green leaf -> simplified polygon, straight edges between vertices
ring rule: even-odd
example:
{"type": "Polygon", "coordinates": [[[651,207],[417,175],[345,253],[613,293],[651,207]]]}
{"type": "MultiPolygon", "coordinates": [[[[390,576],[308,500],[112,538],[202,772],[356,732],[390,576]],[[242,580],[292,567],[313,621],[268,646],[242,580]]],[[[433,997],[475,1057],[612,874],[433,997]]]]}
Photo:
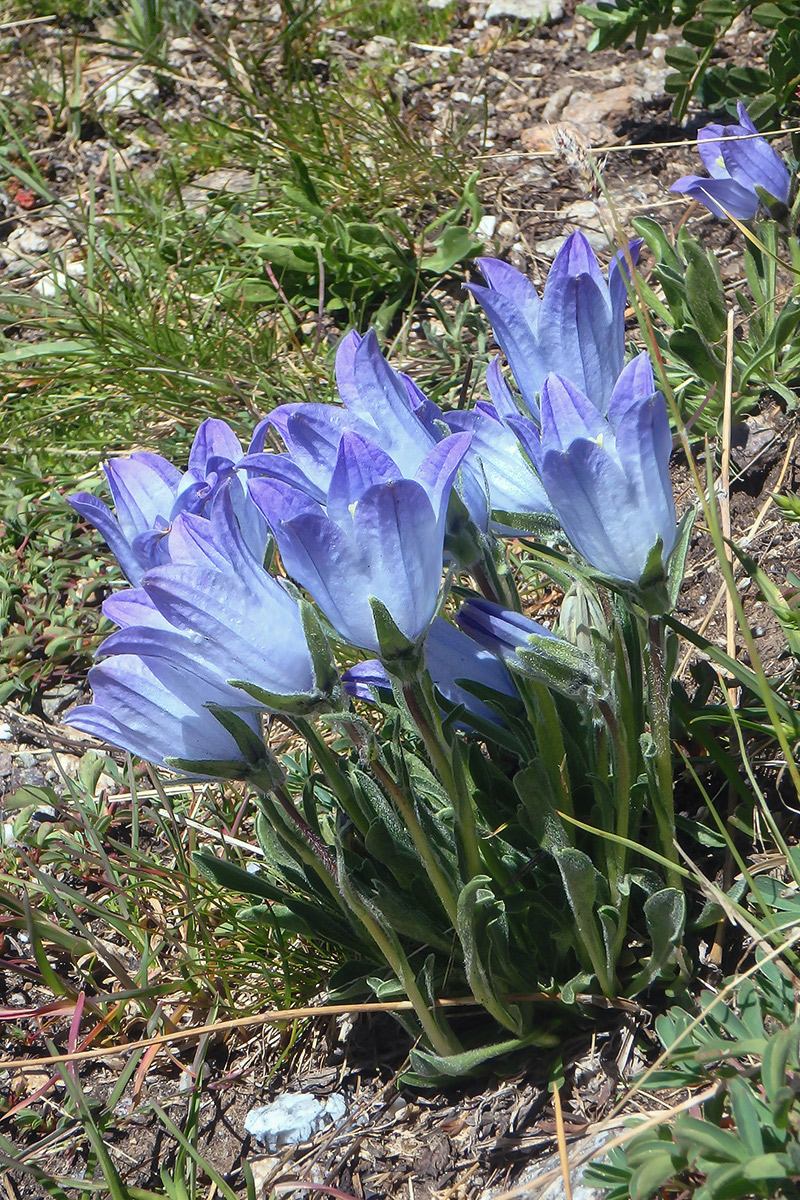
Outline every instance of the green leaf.
{"type": "Polygon", "coordinates": [[[724,380],[724,362],[711,348],[693,325],[685,325],[670,335],[667,342],[670,354],[686,363],[707,383],[721,388],[724,380]]]}
{"type": "Polygon", "coordinates": [[[682,944],[686,918],[686,901],[682,893],[673,888],[665,888],[649,897],[644,906],[644,913],[652,948],[651,954],[642,971],[636,976],[631,985],[632,995],[646,987],[674,964],[682,944]]]}
{"type": "Polygon", "coordinates": [[[480,252],[483,244],[474,239],[466,228],[460,226],[447,229],[437,244],[434,252],[423,257],[420,264],[422,269],[437,274],[444,274],[462,261],[480,252]]]}
{"type": "Polygon", "coordinates": [[[757,1102],[750,1083],[741,1077],[735,1077],[728,1081],[728,1095],[738,1134],[753,1157],[763,1154],[764,1148],[762,1133],[762,1123],[769,1120],[769,1111],[764,1104],[757,1102]]]}
{"type": "Polygon", "coordinates": [[[777,4],[773,3],[763,3],[755,6],[751,11],[751,17],[760,25],[765,28],[770,28],[777,29],[785,21],[788,14],[786,10],[777,4]]]}
{"type": "Polygon", "coordinates": [[[457,932],[463,949],[465,970],[470,988],[474,996],[501,1025],[519,1035],[523,1025],[522,1015],[518,1006],[506,1003],[502,998],[502,992],[508,989],[509,980],[505,971],[497,981],[493,968],[497,965],[506,966],[508,958],[508,922],[503,903],[496,898],[491,888],[492,880],[486,876],[479,876],[468,883],[462,890],[458,898],[457,915],[457,932]]]}
{"type": "Polygon", "coordinates": [[[659,1147],[648,1154],[647,1158],[631,1175],[629,1186],[629,1194],[632,1200],[645,1200],[661,1189],[681,1168],[680,1156],[660,1142],[659,1147]]]}
{"type": "Polygon", "coordinates": [[[693,239],[685,238],[680,247],[687,260],[685,279],[686,295],[693,318],[699,332],[708,342],[714,344],[722,338],[726,330],[727,312],[721,278],[716,260],[710,251],[702,247],[693,239]]]}
{"type": "Polygon", "coordinates": [[[741,1164],[747,1161],[749,1153],[735,1132],[722,1129],[702,1119],[682,1114],[675,1119],[673,1135],[677,1147],[684,1153],[691,1164],[699,1154],[704,1153],[715,1161],[741,1164]]]}
{"type": "Polygon", "coordinates": [[[744,1178],[753,1182],[760,1182],[774,1180],[779,1182],[786,1181],[788,1176],[795,1174],[788,1156],[777,1153],[767,1153],[752,1158],[745,1164],[743,1172],[744,1178]]]}
{"type": "Polygon", "coordinates": [[[673,269],[677,275],[682,275],[684,267],[666,232],[658,222],[648,217],[635,217],[631,222],[634,229],[644,240],[657,259],[658,263],[664,263],[673,269]]]}
{"type": "Polygon", "coordinates": [[[667,566],[667,588],[670,610],[674,609],[678,599],[685,571],[685,566],[691,541],[691,535],[697,513],[697,506],[691,506],[686,512],[679,523],[676,542],[667,566]]]}
{"type": "Polygon", "coordinates": [[[774,1104],[779,1092],[787,1085],[787,1069],[791,1059],[796,1065],[798,1054],[798,1040],[800,1036],[800,1022],[773,1035],[768,1039],[764,1049],[761,1070],[762,1084],[768,1100],[774,1104]]]}
{"type": "Polygon", "coordinates": [[[406,1086],[427,1088],[437,1086],[458,1079],[466,1079],[482,1075],[489,1065],[504,1057],[516,1055],[530,1045],[551,1046],[558,1044],[558,1036],[550,1031],[539,1030],[525,1036],[447,1056],[438,1055],[432,1051],[418,1047],[412,1049],[409,1054],[410,1070],[404,1073],[400,1082],[406,1086]]]}

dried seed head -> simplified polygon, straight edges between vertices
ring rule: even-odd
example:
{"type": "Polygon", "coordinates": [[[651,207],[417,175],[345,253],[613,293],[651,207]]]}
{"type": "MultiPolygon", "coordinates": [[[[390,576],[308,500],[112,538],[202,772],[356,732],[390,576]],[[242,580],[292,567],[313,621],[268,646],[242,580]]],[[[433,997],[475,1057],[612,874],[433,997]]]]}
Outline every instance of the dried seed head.
{"type": "Polygon", "coordinates": [[[602,173],[606,163],[605,157],[599,164],[594,160],[591,149],[586,144],[578,128],[574,125],[560,124],[554,128],[554,142],[556,150],[561,159],[587,192],[589,197],[596,200],[602,195],[597,174],[602,173]]]}

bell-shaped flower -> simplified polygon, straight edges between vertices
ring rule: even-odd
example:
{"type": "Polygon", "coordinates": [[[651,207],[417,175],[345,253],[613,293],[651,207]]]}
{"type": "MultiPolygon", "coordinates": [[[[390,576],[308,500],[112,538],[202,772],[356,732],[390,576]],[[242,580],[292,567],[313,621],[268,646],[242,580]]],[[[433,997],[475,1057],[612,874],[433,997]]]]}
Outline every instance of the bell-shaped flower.
{"type": "MultiPolygon", "coordinates": [[[[167,560],[166,536],[176,515],[185,511],[202,514],[218,489],[230,476],[242,455],[241,444],[224,421],[209,418],[200,425],[191,448],[188,471],[184,473],[163,457],[152,453],[134,453],[127,458],[111,459],[104,467],[114,503],[114,511],[91,493],[78,493],[70,497],[72,507],[95,526],[104,538],[129,581],[138,585],[145,571],[167,560]]],[[[263,528],[260,532],[263,548],[265,533],[263,528]]]]}
{"type": "Polygon", "coordinates": [[[376,611],[385,610],[408,645],[420,642],[435,615],[441,585],[446,512],[455,475],[469,447],[469,434],[454,434],[434,446],[411,478],[405,478],[399,466],[377,445],[357,433],[344,432],[339,445],[337,459],[323,505],[281,479],[251,478],[251,495],[272,528],[288,575],[308,591],[343,640],[378,654],[387,652],[376,623],[376,611]]]}
{"type": "MultiPolygon", "coordinates": [[[[88,680],[94,695],[93,704],[73,708],[66,718],[66,723],[154,764],[172,767],[172,760],[198,765],[192,772],[211,777],[221,774],[234,778],[246,774],[248,764],[238,741],[213,714],[208,705],[231,706],[230,689],[218,686],[209,674],[197,675],[163,658],[144,658],[131,654],[120,654],[109,658],[89,671],[88,680]]],[[[244,711],[238,718],[254,738],[260,738],[258,716],[244,711]]]]}
{"type": "Polygon", "coordinates": [[[555,375],[548,376],[542,388],[541,431],[521,418],[512,422],[542,481],[566,537],[591,565],[609,577],[637,585],[651,567],[651,554],[658,545],[664,566],[677,539],[675,508],[668,466],[673,443],[665,402],[656,388],[647,354],[642,354],[627,365],[614,388],[605,418],[575,385],[555,375]]]}
{"type": "Polygon", "coordinates": [[[456,623],[469,637],[495,655],[515,674],[531,677],[572,698],[586,698],[596,692],[598,681],[596,669],[592,657],[529,617],[480,598],[470,598],[456,614],[456,623]]]}
{"type": "Polygon", "coordinates": [[[755,217],[762,202],[758,189],[783,207],[789,204],[792,175],[781,157],[758,132],[742,103],[737,102],[739,123],[724,126],[713,122],[699,130],[697,146],[702,162],[711,177],[691,175],[680,178],[671,186],[670,191],[686,194],[705,205],[714,216],[721,218],[731,216],[739,220],[749,220],[755,217]]]}
{"type": "Polygon", "coordinates": [[[473,438],[465,459],[466,466],[484,478],[492,515],[491,526],[495,533],[517,536],[521,533],[534,533],[539,531],[542,515],[552,513],[552,506],[539,479],[522,450],[516,435],[501,415],[519,415],[500,371],[499,361],[496,357],[489,365],[486,378],[494,404],[479,402],[473,410],[447,412],[443,419],[453,432],[469,432],[473,438]],[[513,517],[513,524],[506,523],[513,517]]]}
{"type": "Polygon", "coordinates": [[[174,559],[144,574],[141,588],[116,594],[105,602],[103,612],[121,628],[104,641],[97,656],[135,656],[148,662],[162,662],[185,675],[206,680],[214,693],[214,702],[233,710],[267,708],[278,711],[299,711],[329,698],[334,678],[323,679],[308,638],[315,635],[301,606],[278,580],[270,576],[249,549],[237,518],[229,487],[217,492],[209,520],[187,513],[178,515],[169,536],[174,559]]]}
{"type": "MultiPolygon", "coordinates": [[[[621,252],[614,255],[606,281],[590,243],[579,230],[568,237],[552,264],[541,299],[532,284],[511,265],[495,259],[478,260],[487,286],[467,285],[484,309],[516,381],[527,414],[538,420],[538,397],[547,374],[553,372],[569,380],[591,398],[600,411],[605,412],[624,360],[624,314],[627,301],[626,281],[627,257],[621,252]]],[[[632,242],[628,250],[635,263],[641,242],[632,242]]]]}
{"type": "MultiPolygon", "coordinates": [[[[499,659],[447,620],[437,617],[431,626],[424,647],[425,665],[438,692],[453,705],[462,706],[467,715],[492,724],[499,723],[498,714],[486,703],[469,690],[469,685],[474,684],[507,697],[517,697],[517,692],[507,671],[499,659]]],[[[379,660],[369,660],[355,665],[344,673],[342,679],[345,691],[350,695],[371,702],[374,692],[391,691],[391,680],[379,660]]]]}
{"type": "MultiPolygon", "coordinates": [[[[440,409],[421,392],[406,374],[395,371],[381,352],[374,329],[362,337],[353,330],[341,341],[336,354],[336,383],[344,407],[314,403],[281,405],[265,418],[257,428],[243,464],[252,476],[260,474],[281,480],[304,491],[315,500],[324,503],[337,462],[339,446],[345,431],[357,434],[378,446],[396,465],[404,477],[412,479],[431,450],[449,433],[440,409]],[[286,447],[286,454],[265,452],[266,438],[271,428],[277,431],[286,447]]],[[[470,519],[477,528],[485,532],[488,519],[487,497],[482,477],[469,469],[466,463],[455,485],[470,519]]]]}

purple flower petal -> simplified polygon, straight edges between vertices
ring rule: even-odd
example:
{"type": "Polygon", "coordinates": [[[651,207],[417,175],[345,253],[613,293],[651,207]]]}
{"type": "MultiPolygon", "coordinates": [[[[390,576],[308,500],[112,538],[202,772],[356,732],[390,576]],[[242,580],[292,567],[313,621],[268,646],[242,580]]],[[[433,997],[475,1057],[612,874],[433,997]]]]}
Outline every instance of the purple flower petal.
{"type": "Polygon", "coordinates": [[[343,638],[353,644],[372,651],[378,650],[373,618],[367,599],[365,558],[345,531],[320,512],[303,512],[285,522],[276,523],[274,530],[283,563],[287,573],[311,595],[330,622],[343,638]]]}
{"type": "Polygon", "coordinates": [[[550,373],[544,382],[541,395],[542,445],[545,451],[566,449],[575,439],[584,438],[592,440],[602,438],[606,425],[598,410],[581,390],[568,379],[550,373]]]}
{"type": "Polygon", "coordinates": [[[634,484],[639,499],[636,526],[643,543],[649,540],[649,550],[661,536],[664,557],[670,554],[674,546],[677,533],[675,506],[668,466],[672,448],[672,436],[665,402],[661,393],[655,393],[648,398],[629,407],[622,417],[616,433],[617,453],[629,480],[634,484]]]}
{"type": "Polygon", "coordinates": [[[342,680],[345,692],[352,697],[371,703],[375,700],[373,692],[387,691],[391,692],[391,681],[383,665],[376,659],[371,659],[354,665],[343,673],[342,680]]]}
{"type": "Polygon", "coordinates": [[[669,190],[687,195],[703,204],[716,216],[723,219],[730,215],[739,220],[750,220],[756,216],[759,206],[757,195],[730,179],[711,179],[695,176],[685,176],[673,183],[669,190]]]}
{"type": "Polygon", "coordinates": [[[165,523],[169,521],[181,478],[180,472],[162,457],[151,453],[136,453],[125,459],[114,459],[105,464],[105,471],[114,501],[117,519],[125,537],[130,543],[137,535],[153,528],[160,517],[165,523]]]}
{"type": "Polygon", "coordinates": [[[754,190],[758,186],[783,203],[788,202],[791,185],[791,176],[781,156],[762,137],[747,137],[746,131],[742,129],[745,140],[739,140],[729,135],[722,143],[721,152],[727,172],[733,180],[744,188],[754,190]]]}
{"type": "Polygon", "coordinates": [[[194,438],[189,458],[189,471],[199,479],[205,479],[209,469],[208,464],[210,459],[217,458],[234,465],[238,463],[243,454],[240,442],[228,425],[222,420],[210,418],[201,423],[194,438]]]}
{"type": "Polygon", "coordinates": [[[641,519],[641,497],[614,457],[599,443],[577,439],[564,452],[550,451],[544,454],[542,461],[542,480],[555,506],[557,515],[567,538],[591,565],[616,578],[636,583],[641,577],[649,551],[655,541],[649,516],[644,524],[641,519]]]}
{"type": "Polygon", "coordinates": [[[697,138],[697,149],[703,165],[709,173],[712,178],[728,178],[729,174],[725,166],[721,148],[721,141],[725,135],[725,127],[715,123],[711,123],[698,131],[697,138]]]}
{"type": "Polygon", "coordinates": [[[338,455],[327,497],[327,511],[331,519],[344,528],[349,528],[352,520],[352,508],[370,487],[398,478],[401,473],[392,459],[373,442],[359,435],[347,432],[342,437],[339,447],[338,455]]]}
{"type": "MultiPolygon", "coordinates": [[[[503,375],[499,356],[492,359],[486,370],[486,382],[493,404],[500,416],[505,418],[518,416],[520,412],[519,408],[503,375]]],[[[538,417],[538,405],[534,401],[534,406],[531,411],[534,416],[538,417]]]]}
{"type": "Polygon", "coordinates": [[[439,525],[443,523],[456,473],[469,449],[472,435],[467,432],[450,435],[445,438],[430,451],[420,466],[416,476],[418,483],[424,488],[439,525]]]}
{"type": "MultiPolygon", "coordinates": [[[[123,656],[110,659],[90,670],[88,679],[94,693],[94,704],[73,709],[65,718],[66,723],[151,762],[163,765],[168,757],[190,761],[227,761],[240,764],[242,756],[234,740],[204,705],[228,700],[227,693],[218,691],[161,661],[145,662],[137,657],[123,656]]],[[[260,733],[258,719],[243,712],[242,716],[256,734],[260,733]]]]}
{"type": "Polygon", "coordinates": [[[610,295],[595,255],[583,234],[576,232],[570,236],[558,254],[548,275],[543,295],[539,319],[541,353],[552,369],[557,364],[557,373],[571,381],[589,397],[598,410],[605,411],[613,385],[622,367],[624,345],[613,338],[614,324],[610,295]]]}
{"type": "Polygon", "coordinates": [[[134,626],[148,626],[153,628],[170,629],[171,627],[142,588],[134,588],[115,593],[103,602],[102,611],[105,616],[122,628],[134,626]]]}
{"type": "Polygon", "coordinates": [[[141,582],[146,566],[137,556],[110,508],[100,499],[89,493],[78,493],[69,497],[69,502],[76,512],[94,526],[105,540],[127,579],[135,585],[141,582]]]}
{"type": "Polygon", "coordinates": [[[617,427],[623,415],[632,407],[651,397],[657,390],[651,362],[647,352],[643,351],[625,366],[618,379],[609,402],[607,417],[612,430],[616,432],[617,427]]]}

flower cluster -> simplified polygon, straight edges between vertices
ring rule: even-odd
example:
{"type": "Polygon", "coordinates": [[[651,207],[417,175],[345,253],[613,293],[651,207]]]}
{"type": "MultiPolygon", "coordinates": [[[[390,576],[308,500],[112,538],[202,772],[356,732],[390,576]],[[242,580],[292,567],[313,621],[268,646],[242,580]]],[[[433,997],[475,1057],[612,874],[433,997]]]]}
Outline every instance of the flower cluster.
{"type": "Polygon", "coordinates": [[[578,232],[569,238],[554,262],[541,298],[521,274],[500,261],[482,261],[487,287],[471,287],[489,317],[513,374],[515,394],[495,359],[486,374],[490,397],[468,412],[443,412],[382,356],[375,333],[347,335],[336,354],[336,379],[342,404],[291,404],[275,410],[258,427],[246,453],[223,421],[204,421],[195,439],[185,474],[154,453],[113,460],[106,468],[116,513],[90,494],[75,495],[71,502],[104,536],[134,588],[107,600],[104,612],[121,627],[101,647],[101,663],[90,673],[96,701],[71,713],[70,722],[156,762],[180,765],[241,760],[238,738],[217,718],[228,711],[255,732],[261,711],[294,714],[346,705],[348,695],[366,697],[426,666],[441,698],[480,720],[498,721],[484,694],[515,695],[511,672],[530,670],[530,635],[539,654],[560,656],[541,627],[465,609],[454,625],[440,615],[452,571],[466,571],[494,602],[502,597],[490,584],[498,536],[524,530],[546,513],[591,568],[629,590],[665,566],[677,538],[668,469],[671,441],[666,409],[645,354],[624,365],[625,272],[637,253],[636,243],[613,261],[607,282],[585,237],[578,232]],[[338,679],[330,641],[379,656],[338,679]],[[263,565],[272,538],[288,579],[279,578],[263,565]],[[525,654],[508,654],[508,635],[525,642],[525,654]]]}

